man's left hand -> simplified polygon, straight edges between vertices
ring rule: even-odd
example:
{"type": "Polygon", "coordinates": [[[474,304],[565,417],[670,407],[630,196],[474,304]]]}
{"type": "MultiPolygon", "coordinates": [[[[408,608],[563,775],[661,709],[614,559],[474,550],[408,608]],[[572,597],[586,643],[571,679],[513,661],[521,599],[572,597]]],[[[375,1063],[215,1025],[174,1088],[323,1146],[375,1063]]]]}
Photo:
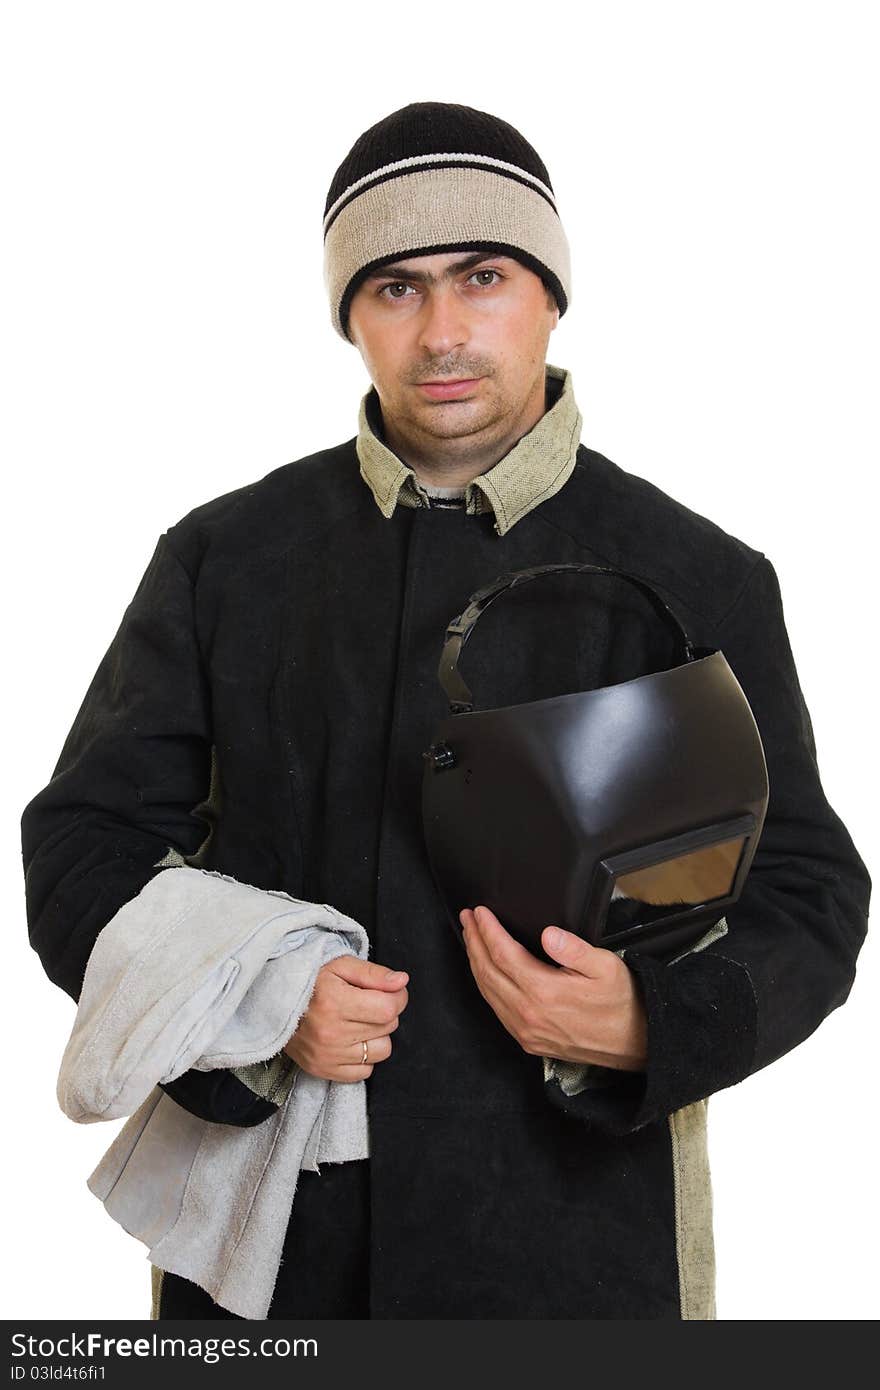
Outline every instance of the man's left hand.
{"type": "Polygon", "coordinates": [[[632,972],[614,952],[593,946],[573,933],[548,925],[540,940],[545,953],[562,968],[553,967],[538,959],[516,941],[487,906],[474,909],[463,909],[459,916],[472,973],[479,990],[506,1029],[527,1053],[580,1063],[589,1063],[629,1071],[642,1070],[648,1060],[645,1009],[632,972]]]}

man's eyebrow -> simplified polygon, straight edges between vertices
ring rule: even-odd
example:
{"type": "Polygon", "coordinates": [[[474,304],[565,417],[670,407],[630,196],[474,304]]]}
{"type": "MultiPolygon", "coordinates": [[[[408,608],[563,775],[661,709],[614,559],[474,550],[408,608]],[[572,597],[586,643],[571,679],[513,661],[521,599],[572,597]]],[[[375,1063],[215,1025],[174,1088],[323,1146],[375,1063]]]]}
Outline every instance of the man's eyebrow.
{"type": "Polygon", "coordinates": [[[402,280],[409,280],[432,285],[439,279],[447,279],[464,270],[469,269],[488,259],[499,259],[499,254],[488,251],[475,253],[449,265],[440,277],[436,277],[428,272],[410,269],[397,265],[388,265],[376,268],[365,277],[366,280],[374,280],[382,278],[398,278],[402,280]]]}

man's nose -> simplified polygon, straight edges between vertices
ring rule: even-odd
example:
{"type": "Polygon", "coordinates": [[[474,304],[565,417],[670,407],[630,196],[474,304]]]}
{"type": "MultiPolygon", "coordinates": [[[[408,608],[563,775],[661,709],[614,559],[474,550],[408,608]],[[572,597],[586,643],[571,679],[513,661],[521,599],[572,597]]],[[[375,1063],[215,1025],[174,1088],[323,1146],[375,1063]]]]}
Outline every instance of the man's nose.
{"type": "Polygon", "coordinates": [[[470,332],[466,307],[452,290],[442,290],[429,296],[424,310],[419,342],[433,357],[441,357],[463,345],[469,340],[470,332]]]}

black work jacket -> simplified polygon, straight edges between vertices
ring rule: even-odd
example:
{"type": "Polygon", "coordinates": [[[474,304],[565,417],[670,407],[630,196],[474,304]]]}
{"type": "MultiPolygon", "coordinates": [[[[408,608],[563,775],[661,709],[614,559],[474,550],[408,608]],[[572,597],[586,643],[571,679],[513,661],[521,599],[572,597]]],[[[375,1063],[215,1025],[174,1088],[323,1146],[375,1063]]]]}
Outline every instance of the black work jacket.
{"type": "MultiPolygon", "coordinates": [[[[806,1038],[850,990],[867,919],[870,879],[847,831],[822,792],[812,730],[788,641],[776,573],[765,556],[583,444],[568,482],[500,537],[490,515],[424,506],[381,515],[361,477],[353,438],[197,508],[163,534],[65,743],[51,782],[27,805],[22,824],[29,928],[48,976],[77,999],[90,950],[103,926],[175,853],[259,887],[331,904],[366,926],[373,960],[410,971],[409,998],[388,1058],[367,1082],[370,1131],[370,1310],[373,1317],[699,1318],[713,1316],[707,1174],[698,1148],[706,1097],[762,1068],[806,1038]],[[422,754],[447,706],[435,675],[445,626],[471,593],[504,571],[562,560],[615,566],[647,580],[679,615],[696,644],[721,648],[751,703],[767,755],[771,804],[742,899],[727,913],[728,935],[670,965],[628,953],[648,1011],[648,1061],[644,1073],[609,1073],[569,1093],[509,1036],[477,989],[432,881],[419,826],[422,754]]],[[[680,662],[667,626],[634,586],[567,574],[517,589],[486,611],[461,663],[479,709],[617,683],[680,662]]]]}

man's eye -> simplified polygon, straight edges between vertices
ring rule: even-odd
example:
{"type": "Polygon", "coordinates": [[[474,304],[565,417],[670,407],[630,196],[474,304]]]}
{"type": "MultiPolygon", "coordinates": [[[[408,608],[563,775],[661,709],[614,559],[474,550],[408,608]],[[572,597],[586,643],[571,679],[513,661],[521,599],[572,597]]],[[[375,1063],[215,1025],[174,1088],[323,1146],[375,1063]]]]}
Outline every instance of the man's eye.
{"type": "MultiPolygon", "coordinates": [[[[410,287],[404,282],[390,282],[390,283],[382,287],[379,291],[380,296],[385,294],[385,291],[400,288],[407,289],[410,287]]],[[[393,299],[400,299],[407,296],[403,295],[392,295],[386,297],[393,299]]]]}
{"type": "MultiPolygon", "coordinates": [[[[493,269],[486,268],[484,269],[480,269],[474,272],[472,277],[482,275],[491,275],[501,278],[500,273],[493,269]]],[[[488,287],[487,283],[484,287],[488,287]]]]}

